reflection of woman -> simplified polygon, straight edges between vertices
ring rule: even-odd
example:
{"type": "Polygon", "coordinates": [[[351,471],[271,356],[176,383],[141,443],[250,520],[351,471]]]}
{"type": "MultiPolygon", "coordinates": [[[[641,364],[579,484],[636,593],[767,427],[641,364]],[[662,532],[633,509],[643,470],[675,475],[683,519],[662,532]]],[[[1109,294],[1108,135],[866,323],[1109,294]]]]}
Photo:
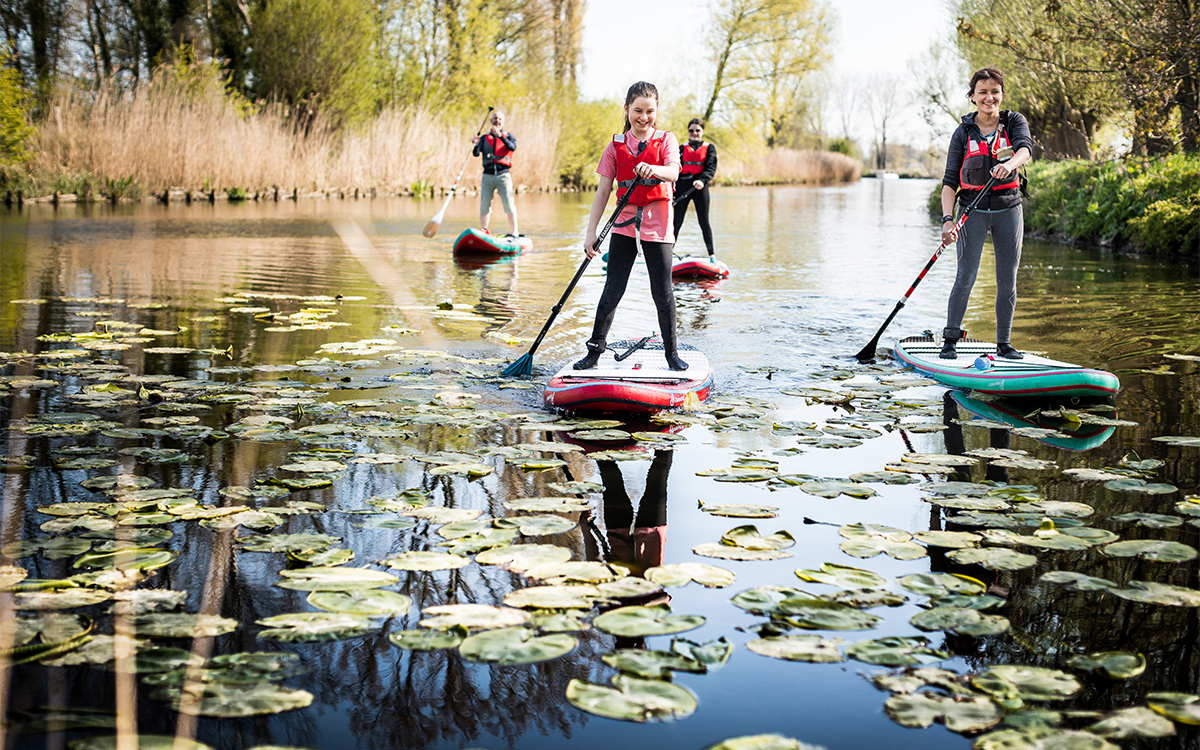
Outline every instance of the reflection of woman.
{"type": "Polygon", "coordinates": [[[667,480],[673,454],[671,450],[658,450],[655,455],[648,473],[645,490],[639,503],[636,516],[619,467],[616,461],[599,461],[598,466],[605,489],[603,495],[605,523],[609,548],[608,561],[631,563],[635,573],[663,564],[665,555],[667,480]]]}
{"type": "Polygon", "coordinates": [[[693,118],[688,125],[688,142],[680,146],[681,169],[677,187],[679,194],[675,208],[673,230],[677,238],[687,212],[689,202],[695,204],[697,218],[709,257],[714,255],[712,230],[708,219],[710,198],[708,186],[714,178],[717,165],[717,157],[715,145],[703,141],[704,126],[701,118],[693,118]]]}
{"type": "Polygon", "coordinates": [[[979,203],[957,237],[957,274],[949,299],[943,347],[939,356],[944,359],[956,359],[955,345],[962,335],[961,325],[980,264],[984,241],[990,228],[995,252],[997,294],[995,306],[997,355],[1010,359],[1022,359],[1023,355],[1011,345],[1010,338],[1016,299],[1016,274],[1019,263],[1023,236],[1023,219],[1018,168],[1031,159],[1032,142],[1028,124],[1021,114],[999,108],[1004,97],[1003,73],[995,68],[982,68],[971,77],[968,97],[976,107],[976,112],[965,115],[951,138],[941,192],[942,216],[942,241],[947,244],[954,240],[954,205],[957,197],[965,205],[973,201],[991,177],[996,178],[994,185],[979,203]],[[997,161],[996,154],[1008,146],[1016,152],[1007,162],[997,161]]]}

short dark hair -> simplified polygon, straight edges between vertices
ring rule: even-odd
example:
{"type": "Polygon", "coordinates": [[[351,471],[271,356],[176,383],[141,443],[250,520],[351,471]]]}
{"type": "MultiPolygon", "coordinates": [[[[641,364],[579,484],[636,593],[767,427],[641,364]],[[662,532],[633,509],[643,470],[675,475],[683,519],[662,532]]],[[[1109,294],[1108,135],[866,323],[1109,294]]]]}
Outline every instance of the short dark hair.
{"type": "Polygon", "coordinates": [[[688,126],[689,128],[694,125],[698,125],[704,129],[705,125],[702,119],[697,117],[688,122],[688,126]]]}
{"type": "Polygon", "coordinates": [[[995,80],[1000,84],[1002,92],[1004,88],[1004,73],[995,67],[989,66],[977,70],[971,77],[967,96],[968,100],[974,94],[977,83],[984,80],[995,80]]]}

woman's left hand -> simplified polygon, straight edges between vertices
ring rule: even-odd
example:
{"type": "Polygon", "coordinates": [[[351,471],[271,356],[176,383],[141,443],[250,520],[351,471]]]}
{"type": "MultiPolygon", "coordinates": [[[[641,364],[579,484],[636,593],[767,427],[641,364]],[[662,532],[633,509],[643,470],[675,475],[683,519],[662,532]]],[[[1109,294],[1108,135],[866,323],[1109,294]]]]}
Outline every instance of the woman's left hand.
{"type": "Polygon", "coordinates": [[[693,183],[693,188],[696,190],[702,190],[704,187],[704,182],[700,180],[695,180],[693,183]]]}
{"type": "Polygon", "coordinates": [[[1000,163],[993,167],[990,173],[992,176],[998,179],[1004,179],[1010,176],[1016,168],[1010,169],[1005,163],[1000,163]]]}

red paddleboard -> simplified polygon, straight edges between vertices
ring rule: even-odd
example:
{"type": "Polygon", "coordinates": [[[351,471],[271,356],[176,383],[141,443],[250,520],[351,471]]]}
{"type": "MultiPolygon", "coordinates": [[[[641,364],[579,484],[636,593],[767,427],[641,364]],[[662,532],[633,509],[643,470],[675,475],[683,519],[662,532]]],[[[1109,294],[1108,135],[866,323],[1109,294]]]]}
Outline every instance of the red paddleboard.
{"type": "Polygon", "coordinates": [[[672,278],[724,278],[729,276],[730,270],[724,263],[713,258],[691,257],[677,259],[673,265],[672,272],[672,278]]]}
{"type": "Polygon", "coordinates": [[[514,238],[510,236],[498,236],[473,228],[468,228],[461,233],[454,243],[453,250],[455,254],[474,254],[515,255],[532,248],[532,240],[524,235],[514,238]]]}
{"type": "Polygon", "coordinates": [[[574,370],[572,359],[546,384],[544,391],[544,401],[549,408],[566,411],[605,413],[648,413],[697,405],[708,397],[713,383],[713,372],[705,354],[691,347],[679,345],[678,355],[690,365],[686,371],[673,371],[667,366],[661,341],[656,337],[635,351],[629,352],[639,341],[633,340],[613,342],[601,357],[596,367],[588,370],[574,370]]]}

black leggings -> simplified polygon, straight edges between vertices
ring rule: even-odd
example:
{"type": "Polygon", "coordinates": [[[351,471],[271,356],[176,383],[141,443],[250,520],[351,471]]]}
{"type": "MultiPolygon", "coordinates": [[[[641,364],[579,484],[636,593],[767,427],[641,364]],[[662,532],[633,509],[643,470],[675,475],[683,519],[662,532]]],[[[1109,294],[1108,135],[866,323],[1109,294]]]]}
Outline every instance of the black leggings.
{"type": "MultiPolygon", "coordinates": [[[[610,242],[605,285],[599,301],[591,340],[596,344],[605,343],[618,306],[625,292],[630,274],[637,257],[637,247],[634,237],[614,233],[610,242]]],[[[674,353],[676,345],[676,315],[671,273],[673,262],[673,244],[642,241],[642,247],[650,282],[651,295],[656,307],[660,333],[666,350],[674,353]]]]}
{"type": "MultiPolygon", "coordinates": [[[[685,197],[681,197],[675,208],[673,230],[677,240],[681,228],[685,218],[689,201],[695,204],[697,217],[708,254],[713,256],[713,237],[709,219],[709,209],[710,197],[707,183],[704,188],[699,190],[694,190],[685,197]]],[[[680,192],[687,191],[684,187],[680,192]]]]}

